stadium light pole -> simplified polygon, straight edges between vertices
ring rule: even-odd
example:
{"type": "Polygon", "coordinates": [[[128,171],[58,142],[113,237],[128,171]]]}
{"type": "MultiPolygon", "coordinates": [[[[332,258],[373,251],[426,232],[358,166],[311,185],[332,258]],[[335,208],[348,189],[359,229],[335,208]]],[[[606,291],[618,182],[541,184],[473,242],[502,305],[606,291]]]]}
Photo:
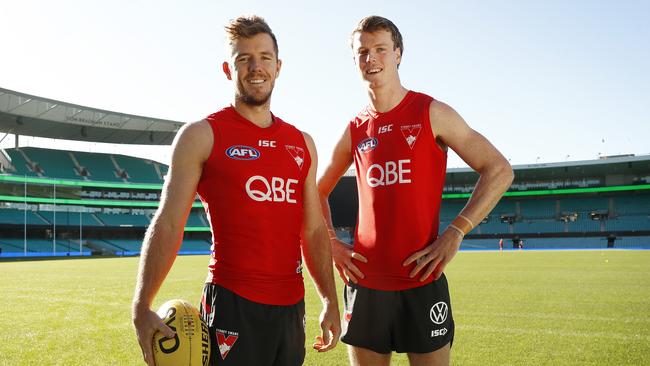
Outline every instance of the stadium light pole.
{"type": "Polygon", "coordinates": [[[53,253],[55,256],[56,252],[56,183],[54,183],[53,186],[53,199],[54,199],[53,204],[54,208],[53,211],[53,253]]]}
{"type": "Polygon", "coordinates": [[[79,237],[79,255],[82,256],[82,216],[83,212],[84,211],[80,210],[80,219],[79,228],[80,232],[79,237]]]}
{"type": "MultiPolygon", "coordinates": [[[[27,233],[27,223],[26,225],[27,217],[27,197],[26,199],[27,191],[27,181],[25,178],[24,187],[24,237],[24,256],[27,256],[27,239],[26,241],[27,233]]],[[[26,174],[25,177],[26,179],[26,174]]]]}

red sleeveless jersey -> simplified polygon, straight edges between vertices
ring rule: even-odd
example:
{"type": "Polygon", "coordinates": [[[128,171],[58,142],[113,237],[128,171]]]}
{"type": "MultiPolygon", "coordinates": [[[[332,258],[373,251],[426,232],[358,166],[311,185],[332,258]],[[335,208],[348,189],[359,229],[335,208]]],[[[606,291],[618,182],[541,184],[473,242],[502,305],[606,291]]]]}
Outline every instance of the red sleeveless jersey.
{"type": "Polygon", "coordinates": [[[310,156],[302,132],[274,116],[272,125],[267,128],[260,128],[240,115],[232,106],[206,117],[215,137],[211,155],[204,164],[197,190],[209,219],[212,233],[212,253],[207,281],[224,287],[249,300],[264,304],[279,305],[290,305],[299,302],[304,297],[301,256],[301,232],[303,220],[303,187],[311,162],[310,156]]]}
{"type": "Polygon", "coordinates": [[[424,282],[419,281],[422,271],[413,279],[409,278],[410,271],[415,267],[415,263],[406,267],[401,264],[411,255],[436,240],[439,224],[439,214],[446,169],[446,153],[437,145],[430,126],[429,108],[433,98],[423,94],[410,91],[396,107],[385,113],[379,113],[368,107],[350,122],[351,148],[355,161],[359,199],[359,210],[354,249],[368,259],[368,263],[354,262],[366,276],[358,282],[365,287],[382,290],[400,290],[417,287],[432,281],[431,277],[424,282]]]}

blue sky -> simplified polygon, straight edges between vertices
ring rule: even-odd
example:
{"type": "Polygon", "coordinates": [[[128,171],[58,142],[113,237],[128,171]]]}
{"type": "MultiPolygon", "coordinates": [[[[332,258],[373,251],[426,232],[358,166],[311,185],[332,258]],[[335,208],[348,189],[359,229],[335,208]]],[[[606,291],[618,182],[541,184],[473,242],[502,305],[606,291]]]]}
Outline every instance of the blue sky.
{"type": "MultiPolygon", "coordinates": [[[[354,66],[348,42],[349,33],[361,17],[375,13],[393,19],[405,38],[405,52],[400,70],[402,82],[407,88],[424,92],[451,105],[477,130],[490,139],[513,164],[593,159],[601,155],[650,153],[650,1],[378,1],[366,4],[335,0],[325,2],[259,1],[234,2],[208,1],[0,1],[0,28],[3,34],[0,61],[0,87],[107,110],[184,121],[195,121],[231,102],[232,86],[224,77],[220,66],[225,56],[223,24],[241,14],[258,14],[266,18],[278,38],[283,68],[272,99],[273,113],[311,134],[317,143],[322,167],[348,120],[367,103],[366,93],[354,66]]],[[[169,148],[120,148],[122,152],[167,161],[169,148]]],[[[451,153],[449,167],[461,167],[466,165],[451,153]]],[[[95,151],[116,150],[96,145],[95,151]]],[[[1,146],[12,146],[10,137],[1,146]]]]}

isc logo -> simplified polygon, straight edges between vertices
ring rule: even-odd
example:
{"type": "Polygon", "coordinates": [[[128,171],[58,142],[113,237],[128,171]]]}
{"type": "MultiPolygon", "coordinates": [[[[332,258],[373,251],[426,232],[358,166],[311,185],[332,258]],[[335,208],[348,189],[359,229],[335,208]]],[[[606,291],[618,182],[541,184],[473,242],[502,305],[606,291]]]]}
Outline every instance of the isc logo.
{"type": "Polygon", "coordinates": [[[232,159],[241,160],[254,160],[260,157],[260,152],[255,148],[243,145],[236,145],[229,147],[226,151],[226,155],[232,159]]]}
{"type": "Polygon", "coordinates": [[[366,173],[366,179],[367,183],[370,187],[387,186],[399,183],[411,183],[411,179],[406,175],[412,171],[407,168],[407,164],[410,164],[410,159],[406,159],[404,160],[399,160],[397,163],[393,161],[387,161],[384,165],[378,164],[374,164],[369,167],[366,173]]]}
{"type": "Polygon", "coordinates": [[[274,140],[258,140],[258,146],[263,147],[276,147],[276,141],[274,140]]]}
{"type": "Polygon", "coordinates": [[[381,126],[378,129],[378,134],[380,134],[390,132],[392,131],[393,124],[387,124],[389,125],[381,126]]]}
{"type": "Polygon", "coordinates": [[[448,331],[448,329],[446,328],[443,328],[441,329],[432,330],[431,333],[431,337],[433,337],[444,336],[448,331]]]}
{"type": "Polygon", "coordinates": [[[378,145],[378,141],[377,138],[371,137],[369,137],[360,142],[357,146],[358,150],[361,152],[367,152],[372,150],[378,145]]]}

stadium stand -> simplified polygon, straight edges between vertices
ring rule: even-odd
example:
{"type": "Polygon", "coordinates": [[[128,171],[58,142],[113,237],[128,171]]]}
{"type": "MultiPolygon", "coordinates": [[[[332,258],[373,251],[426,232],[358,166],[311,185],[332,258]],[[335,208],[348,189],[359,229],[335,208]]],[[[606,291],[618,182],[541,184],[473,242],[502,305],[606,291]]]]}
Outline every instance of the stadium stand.
{"type": "Polygon", "coordinates": [[[110,155],[106,154],[79,152],[74,152],[74,155],[81,166],[86,170],[88,179],[89,178],[96,181],[126,181],[121,177],[119,176],[115,165],[110,155]]]}
{"type": "Polygon", "coordinates": [[[22,151],[21,149],[7,149],[5,151],[11,160],[13,165],[13,173],[19,176],[37,176],[39,175],[34,168],[34,164],[26,159],[28,159],[22,151]]]}
{"type": "Polygon", "coordinates": [[[158,183],[162,181],[156,170],[155,163],[141,159],[120,155],[112,155],[116,166],[120,169],[125,172],[129,181],[147,183],[158,183]]]}
{"type": "MultiPolygon", "coordinates": [[[[143,236],[159,202],[163,180],[169,168],[166,164],[119,154],[119,145],[112,154],[27,147],[8,148],[0,151],[0,246],[3,256],[24,256],[27,243],[27,255],[54,255],[74,255],[82,243],[83,255],[133,255],[139,253],[143,236]]],[[[462,242],[461,250],[498,249],[499,239],[503,239],[508,249],[517,248],[523,240],[524,249],[650,248],[650,156],[625,155],[575,162],[533,164],[514,166],[515,181],[502,200],[462,242]]],[[[182,123],[99,110],[0,89],[0,131],[53,138],[113,143],[170,144],[182,123]]],[[[358,205],[354,172],[350,171],[339,182],[330,197],[333,221],[340,238],[353,244],[358,205]]],[[[440,231],[445,229],[467,202],[479,175],[467,168],[450,168],[447,172],[440,214],[440,231]]],[[[181,253],[208,253],[211,239],[207,219],[200,202],[196,200],[187,221],[181,253]]]]}
{"type": "MultiPolygon", "coordinates": [[[[43,204],[30,205],[26,212],[14,204],[0,203],[0,227],[11,229],[2,244],[4,253],[16,253],[24,251],[21,228],[27,225],[29,231],[47,230],[41,235],[49,235],[55,225],[57,235],[75,237],[80,225],[85,233],[83,242],[93,254],[130,255],[139,253],[142,238],[160,196],[160,190],[141,190],[126,182],[162,184],[161,178],[169,168],[165,165],[142,159],[114,154],[101,154],[33,148],[6,149],[14,164],[12,176],[26,175],[46,179],[51,176],[82,182],[80,188],[59,184],[56,188],[56,197],[72,199],[73,205],[60,204],[54,207],[43,204]],[[110,205],[81,206],[73,204],[84,199],[112,201],[110,205]],[[96,188],[91,184],[111,180],[116,184],[107,188],[96,188]],[[41,169],[39,175],[27,168],[35,164],[41,169]],[[90,173],[85,176],[77,175],[80,166],[90,173]],[[135,201],[145,203],[145,208],[134,208],[135,201]],[[114,238],[115,233],[122,233],[119,240],[114,238]],[[118,172],[124,172],[123,177],[118,177],[118,172]],[[22,164],[22,170],[15,167],[22,164]]],[[[523,240],[525,249],[558,248],[600,248],[613,247],[650,248],[650,189],[642,185],[618,185],[611,192],[607,186],[597,187],[600,191],[579,191],[557,194],[548,191],[552,185],[528,184],[544,190],[542,195],[535,191],[517,191],[518,195],[504,197],[495,208],[466,238],[460,249],[495,249],[500,238],[512,244],[506,248],[516,247],[519,240],[523,240]]],[[[346,242],[353,243],[353,228],[356,222],[356,188],[353,177],[343,177],[349,179],[339,183],[332,198],[333,217],[340,236],[346,242]]],[[[205,212],[196,204],[185,225],[193,230],[194,238],[187,235],[180,250],[185,253],[207,252],[209,248],[209,230],[205,212]]],[[[451,170],[448,174],[455,174],[456,186],[446,190],[440,213],[440,232],[453,220],[466,203],[469,193],[463,193],[458,198],[458,184],[463,175],[451,170]]],[[[28,189],[29,195],[46,199],[54,197],[52,185],[32,183],[28,189]]],[[[29,253],[47,253],[52,251],[51,239],[29,239],[29,253]]],[[[16,196],[24,192],[23,184],[3,182],[0,192],[16,196]]],[[[641,181],[640,175],[632,172],[626,181],[641,181]]],[[[605,176],[598,181],[606,181],[607,163],[601,169],[605,176]]],[[[519,180],[521,189],[527,182],[519,180]]],[[[572,181],[581,181],[579,176],[572,181]]],[[[526,167],[534,171],[537,167],[526,167]]],[[[644,169],[642,176],[648,176],[644,169]]]]}
{"type": "Polygon", "coordinates": [[[48,225],[49,223],[36,213],[32,211],[27,211],[15,209],[0,209],[0,223],[4,224],[15,225],[23,225],[26,221],[27,225],[48,225]]]}
{"type": "Polygon", "coordinates": [[[167,167],[163,164],[144,159],[115,154],[95,153],[49,149],[32,147],[15,148],[5,149],[12,162],[12,168],[7,172],[19,176],[34,176],[67,179],[82,179],[96,181],[146,183],[162,183],[163,177],[167,171],[167,167]]]}
{"type": "MultiPolygon", "coordinates": [[[[512,244],[508,248],[516,247],[520,239],[524,241],[524,248],[604,248],[611,247],[650,248],[650,188],[647,177],[650,170],[650,156],[620,156],[588,161],[515,166],[515,181],[512,188],[493,210],[464,240],[461,249],[497,249],[500,238],[512,244]]],[[[440,233],[444,230],[465,205],[478,176],[467,168],[448,169],[440,214],[440,233]]],[[[357,195],[354,175],[352,171],[343,177],[330,197],[334,224],[339,227],[355,226],[356,216],[350,217],[349,212],[358,209],[354,203],[357,195]]]]}
{"type": "Polygon", "coordinates": [[[25,155],[29,157],[30,161],[40,167],[42,176],[48,176],[69,179],[80,179],[80,175],[76,172],[75,165],[70,156],[71,152],[61,150],[45,149],[27,147],[21,149],[25,155]]]}

